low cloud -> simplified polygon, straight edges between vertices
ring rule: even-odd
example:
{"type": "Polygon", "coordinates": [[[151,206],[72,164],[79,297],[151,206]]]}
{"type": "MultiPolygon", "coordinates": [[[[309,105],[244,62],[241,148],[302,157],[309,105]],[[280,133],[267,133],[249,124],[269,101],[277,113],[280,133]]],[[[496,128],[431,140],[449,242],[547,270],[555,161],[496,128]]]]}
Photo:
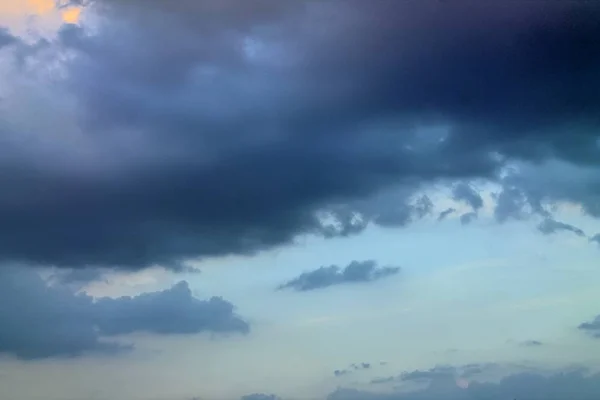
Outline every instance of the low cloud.
{"type": "Polygon", "coordinates": [[[460,221],[462,225],[467,225],[474,221],[478,216],[476,212],[470,212],[462,215],[461,214],[460,221]]]}
{"type": "Polygon", "coordinates": [[[477,375],[496,369],[497,365],[493,363],[476,363],[474,364],[468,364],[460,366],[440,365],[434,367],[427,370],[419,370],[407,371],[395,376],[381,377],[371,380],[370,384],[377,385],[390,383],[394,382],[399,383],[406,382],[425,383],[429,383],[435,380],[441,380],[465,378],[471,378],[477,375]]]}
{"type": "Polygon", "coordinates": [[[591,321],[580,324],[578,328],[596,338],[600,339],[600,315],[598,315],[591,321]]]}
{"type": "Polygon", "coordinates": [[[456,211],[457,210],[453,208],[449,208],[441,212],[440,213],[437,220],[440,221],[444,220],[448,216],[456,211]]]}
{"type": "Polygon", "coordinates": [[[560,400],[564,399],[579,400],[594,400],[600,397],[600,374],[588,375],[583,371],[577,371],[557,373],[550,376],[543,375],[539,373],[516,373],[506,376],[497,383],[474,381],[466,379],[456,380],[454,376],[441,374],[430,379],[428,385],[423,389],[408,391],[401,386],[390,392],[373,392],[354,389],[346,389],[340,388],[329,395],[326,400],[473,400],[477,399],[496,400],[528,399],[535,400],[560,400]]]}
{"type": "Polygon", "coordinates": [[[536,340],[528,340],[520,343],[521,346],[526,347],[538,347],[543,346],[544,343],[540,341],[536,340]]]}
{"type": "Polygon", "coordinates": [[[280,400],[280,398],[272,394],[268,394],[254,393],[256,394],[252,394],[246,395],[241,397],[240,400],[280,400]]]}
{"type": "Polygon", "coordinates": [[[561,231],[571,232],[578,236],[582,237],[586,236],[585,235],[584,231],[572,225],[557,221],[551,218],[547,218],[539,224],[537,228],[539,231],[546,235],[554,234],[561,231]]]}
{"type": "Polygon", "coordinates": [[[279,286],[278,290],[289,289],[300,291],[308,291],[325,288],[337,285],[359,283],[366,283],[375,281],[396,275],[400,272],[400,268],[387,266],[383,267],[378,267],[377,262],[372,260],[365,261],[353,261],[344,268],[334,265],[328,266],[324,266],[312,271],[303,273],[297,277],[279,286]]]}
{"type": "Polygon", "coordinates": [[[236,315],[232,304],[218,297],[207,300],[200,300],[193,297],[187,282],[183,281],[167,290],[142,294],[131,297],[95,299],[84,293],[77,294],[65,285],[49,286],[33,269],[4,267],[0,271],[0,303],[19,305],[14,307],[0,307],[0,352],[23,359],[34,359],[54,357],[74,357],[89,353],[114,354],[133,348],[108,338],[115,336],[138,332],[157,334],[191,334],[204,332],[219,333],[248,333],[249,324],[236,315]]]}
{"type": "Polygon", "coordinates": [[[474,211],[477,211],[483,207],[483,200],[479,193],[470,185],[466,183],[458,183],[453,189],[452,195],[454,200],[463,202],[470,206],[474,211]]]}
{"type": "Polygon", "coordinates": [[[361,363],[356,364],[352,364],[346,369],[339,369],[334,371],[334,376],[339,377],[350,374],[351,373],[355,371],[367,370],[371,369],[371,363],[363,362],[361,363]]]}

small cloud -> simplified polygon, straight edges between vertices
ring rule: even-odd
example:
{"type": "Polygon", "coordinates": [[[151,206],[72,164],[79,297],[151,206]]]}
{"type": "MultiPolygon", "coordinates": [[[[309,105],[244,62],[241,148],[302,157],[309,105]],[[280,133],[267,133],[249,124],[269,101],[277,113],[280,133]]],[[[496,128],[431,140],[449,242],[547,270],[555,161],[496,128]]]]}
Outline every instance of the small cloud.
{"type": "Polygon", "coordinates": [[[378,267],[376,262],[371,259],[366,261],[353,261],[343,269],[335,265],[326,267],[324,266],[312,271],[303,273],[299,276],[279,286],[278,290],[287,289],[292,289],[298,291],[307,291],[325,288],[336,285],[356,283],[364,283],[371,282],[389,277],[397,274],[401,271],[399,267],[378,267]]]}
{"type": "Polygon", "coordinates": [[[539,341],[535,340],[526,340],[528,341],[521,342],[520,345],[524,347],[538,347],[543,345],[543,343],[539,341]]]}
{"type": "Polygon", "coordinates": [[[483,207],[483,199],[479,194],[471,185],[464,183],[459,183],[454,187],[453,192],[453,198],[454,200],[463,202],[470,206],[474,211],[476,211],[483,207]]]}
{"type": "Polygon", "coordinates": [[[598,244],[599,246],[600,244],[600,233],[597,234],[593,236],[589,239],[591,241],[589,242],[594,242],[598,244]]]}
{"type": "Polygon", "coordinates": [[[463,225],[467,225],[469,224],[476,219],[477,219],[477,213],[475,212],[471,212],[461,215],[460,220],[461,224],[463,225]]]}
{"type": "Polygon", "coordinates": [[[371,369],[372,365],[371,363],[363,362],[361,363],[355,363],[351,364],[348,368],[334,371],[334,375],[337,377],[343,376],[351,373],[354,371],[359,371],[364,370],[371,369]]]}
{"type": "Polygon", "coordinates": [[[247,395],[241,397],[240,400],[282,400],[277,396],[272,394],[268,394],[257,393],[253,394],[247,395]]]}
{"type": "Polygon", "coordinates": [[[591,335],[592,337],[600,339],[600,315],[595,317],[595,319],[590,322],[585,322],[579,325],[578,328],[579,329],[591,335]]]}
{"type": "Polygon", "coordinates": [[[585,236],[585,233],[580,229],[572,225],[557,221],[551,218],[547,218],[539,224],[537,228],[539,231],[545,235],[548,235],[556,233],[560,231],[564,231],[571,232],[581,237],[585,236]]]}
{"type": "Polygon", "coordinates": [[[453,208],[449,208],[439,213],[437,220],[440,221],[444,220],[448,216],[456,211],[457,210],[453,208]]]}
{"type": "Polygon", "coordinates": [[[343,369],[345,370],[336,370],[334,371],[334,375],[337,377],[343,376],[348,374],[352,371],[347,370],[343,369]]]}
{"type": "Polygon", "coordinates": [[[384,377],[376,378],[370,381],[370,384],[374,385],[383,384],[394,382],[396,378],[392,376],[388,376],[390,377],[384,377]]]}

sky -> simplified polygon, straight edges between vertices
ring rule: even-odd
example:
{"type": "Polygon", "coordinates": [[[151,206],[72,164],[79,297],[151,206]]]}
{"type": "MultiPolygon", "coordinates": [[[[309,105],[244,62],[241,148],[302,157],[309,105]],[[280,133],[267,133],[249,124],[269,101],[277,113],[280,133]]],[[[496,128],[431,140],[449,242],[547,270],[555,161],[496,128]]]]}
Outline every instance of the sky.
{"type": "Polygon", "coordinates": [[[0,5],[0,396],[5,400],[591,400],[600,399],[600,119],[600,3],[591,1],[197,0],[5,0],[0,5]]]}

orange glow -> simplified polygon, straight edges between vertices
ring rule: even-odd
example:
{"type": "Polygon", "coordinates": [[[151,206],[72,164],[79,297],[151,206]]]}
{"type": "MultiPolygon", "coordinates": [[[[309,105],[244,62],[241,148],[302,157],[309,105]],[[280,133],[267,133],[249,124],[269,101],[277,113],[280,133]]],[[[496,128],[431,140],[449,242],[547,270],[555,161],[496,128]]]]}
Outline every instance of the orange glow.
{"type": "Polygon", "coordinates": [[[62,12],[62,18],[65,23],[73,24],[77,24],[79,22],[81,14],[81,8],[75,7],[70,7],[72,8],[68,8],[62,12]]]}
{"type": "Polygon", "coordinates": [[[30,8],[35,11],[35,13],[39,15],[43,15],[48,13],[52,11],[55,7],[55,4],[53,0],[27,0],[29,7],[30,8]]]}

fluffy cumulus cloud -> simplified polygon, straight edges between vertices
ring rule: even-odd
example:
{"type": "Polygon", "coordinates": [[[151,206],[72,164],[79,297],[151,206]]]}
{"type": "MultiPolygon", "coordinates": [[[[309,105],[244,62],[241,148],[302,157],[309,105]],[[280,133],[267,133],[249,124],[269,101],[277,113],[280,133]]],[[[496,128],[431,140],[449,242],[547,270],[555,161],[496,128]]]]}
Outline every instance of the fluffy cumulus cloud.
{"type": "Polygon", "coordinates": [[[205,332],[222,333],[246,333],[249,329],[248,324],[234,313],[233,304],[216,297],[206,300],[200,300],[193,297],[187,283],[183,281],[169,289],[159,292],[145,293],[134,297],[108,298],[95,299],[83,293],[77,294],[65,286],[50,286],[32,269],[3,267],[0,271],[0,303],[14,307],[0,307],[0,352],[24,359],[35,359],[53,357],[71,357],[90,353],[111,354],[130,349],[131,345],[125,345],[109,338],[136,332],[159,334],[189,334],[205,332]]]}
{"type": "MultiPolygon", "coordinates": [[[[0,261],[68,267],[97,266],[136,269],[158,264],[176,267],[189,258],[251,253],[294,241],[300,233],[332,236],[356,233],[371,223],[397,227],[431,212],[430,204],[409,202],[422,187],[435,183],[452,184],[486,178],[509,186],[497,199],[497,218],[501,221],[520,216],[522,206],[562,200],[581,203],[586,213],[600,217],[598,182],[599,155],[597,117],[600,111],[600,5],[596,2],[427,2],[340,0],[327,1],[223,0],[165,2],[156,0],[71,0],[85,8],[79,24],[64,24],[57,37],[20,53],[24,67],[3,75],[2,88],[16,94],[0,104],[1,163],[0,234],[0,261]],[[538,173],[525,175],[527,167],[556,162],[576,172],[569,180],[541,180],[538,173]],[[370,202],[382,192],[400,187],[407,193],[400,201],[370,202]],[[508,166],[521,165],[512,181],[504,181],[508,166]],[[331,225],[321,213],[338,220],[331,225]]],[[[478,210],[482,203],[472,186],[455,186],[454,197],[478,210]]],[[[0,45],[12,47],[13,38],[0,30],[0,45]]]]}
{"type": "Polygon", "coordinates": [[[387,266],[379,267],[375,261],[371,260],[365,261],[353,261],[344,268],[335,265],[327,266],[323,266],[315,270],[303,273],[297,277],[279,286],[278,290],[287,289],[292,289],[298,291],[308,291],[326,288],[332,286],[345,284],[364,283],[371,282],[396,275],[400,272],[400,268],[387,266]]]}

